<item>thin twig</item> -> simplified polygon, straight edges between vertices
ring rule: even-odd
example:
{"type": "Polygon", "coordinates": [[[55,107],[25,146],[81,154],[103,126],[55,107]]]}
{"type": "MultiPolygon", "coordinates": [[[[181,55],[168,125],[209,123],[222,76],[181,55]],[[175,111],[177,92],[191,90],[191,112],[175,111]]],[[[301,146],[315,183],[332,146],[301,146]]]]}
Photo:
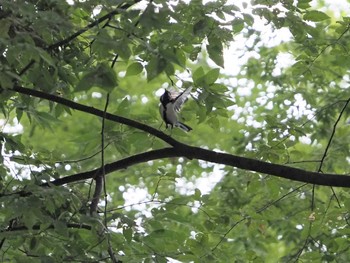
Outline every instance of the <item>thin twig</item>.
{"type": "Polygon", "coordinates": [[[311,203],[311,211],[314,211],[315,207],[315,184],[313,184],[312,188],[311,203]]]}
{"type": "MultiPolygon", "coordinates": [[[[85,27],[79,30],[68,37],[53,44],[44,49],[47,51],[51,51],[58,48],[66,45],[73,40],[90,29],[98,25],[107,19],[111,19],[114,16],[134,5],[141,1],[142,0],[134,0],[134,2],[130,3],[126,3],[122,5],[117,9],[112,11],[96,20],[85,27]]],[[[20,69],[19,76],[21,76],[22,75],[34,65],[36,61],[35,60],[31,60],[21,71],[20,69]]]]}
{"type": "Polygon", "coordinates": [[[307,237],[306,237],[303,245],[292,257],[292,258],[295,257],[295,258],[294,262],[298,262],[299,259],[302,253],[309,243],[310,242],[311,234],[310,236],[312,226],[312,222],[310,222],[309,225],[308,233],[307,237]]]}
{"type": "MultiPolygon", "coordinates": [[[[105,120],[105,115],[102,122],[101,141],[101,159],[103,183],[104,197],[105,201],[104,216],[105,227],[107,227],[107,201],[108,203],[106,186],[105,177],[105,167],[104,148],[104,138],[105,120]]],[[[108,106],[109,102],[109,93],[107,93],[106,103],[105,106],[104,113],[108,112],[107,111],[108,106]]]]}
{"type": "MultiPolygon", "coordinates": [[[[324,111],[328,109],[329,108],[333,107],[337,104],[346,101],[344,100],[338,100],[330,104],[326,105],[322,107],[313,114],[312,117],[307,120],[302,124],[297,128],[302,128],[307,124],[310,122],[320,114],[324,111]]],[[[276,144],[271,146],[273,148],[278,146],[292,136],[292,134],[287,134],[279,140],[276,144]]]]}
{"type": "Polygon", "coordinates": [[[66,45],[71,41],[87,31],[91,28],[92,28],[104,21],[120,13],[120,11],[121,11],[125,10],[139,2],[141,1],[139,0],[134,0],[134,2],[125,4],[119,8],[110,12],[91,23],[70,36],[54,44],[51,45],[46,49],[51,50],[66,45]]]}
{"type": "Polygon", "coordinates": [[[312,59],[308,66],[308,68],[301,74],[304,75],[308,70],[309,72],[311,67],[317,59],[330,47],[338,43],[341,38],[348,32],[350,28],[350,23],[345,29],[334,42],[327,45],[312,59]]]}
{"type": "MultiPolygon", "coordinates": [[[[211,249],[211,252],[214,252],[218,247],[224,240],[226,237],[233,229],[234,228],[239,224],[249,218],[250,217],[243,217],[243,218],[234,223],[230,228],[222,237],[218,243],[211,249]]],[[[207,255],[207,253],[204,255],[200,257],[203,257],[207,255]]]]}
{"type": "MultiPolygon", "coordinates": [[[[348,98],[338,116],[338,117],[333,126],[332,132],[329,139],[326,147],[322,157],[320,161],[320,164],[318,170],[319,173],[322,172],[322,167],[324,163],[326,157],[329,150],[336,131],[337,126],[348,105],[350,101],[350,98],[348,98]]],[[[331,189],[331,190],[337,202],[339,208],[341,208],[341,205],[339,200],[332,186],[331,189]]],[[[314,209],[314,194],[315,184],[313,187],[312,196],[312,201],[311,206],[312,212],[314,209]]]]}
{"type": "Polygon", "coordinates": [[[324,161],[326,157],[332,141],[336,131],[337,126],[350,101],[350,97],[345,103],[338,117],[333,126],[332,132],[330,137],[329,139],[323,155],[321,159],[320,164],[318,170],[318,172],[321,172],[324,161]]]}
{"type": "Polygon", "coordinates": [[[257,212],[255,213],[260,213],[264,211],[270,207],[271,206],[277,203],[286,197],[302,188],[303,187],[307,185],[307,183],[303,184],[290,191],[279,198],[271,202],[270,202],[259,209],[255,211],[257,212]]]}
{"type": "MultiPolygon", "coordinates": [[[[119,55],[120,54],[116,53],[113,59],[111,66],[111,68],[114,68],[115,64],[116,63],[119,56],[119,55]]],[[[137,27],[141,18],[143,14],[142,13],[139,17],[139,19],[135,22],[134,27],[135,28],[137,27]]],[[[134,34],[129,32],[126,37],[128,38],[132,35],[134,34]]],[[[109,26],[112,27],[114,26],[110,26],[109,23],[105,26],[109,26]]],[[[114,27],[116,29],[121,30],[121,29],[114,27]]],[[[150,3],[152,2],[151,0],[150,3]]]]}
{"type": "MultiPolygon", "coordinates": [[[[267,209],[271,206],[275,204],[283,199],[287,196],[297,191],[301,188],[307,185],[308,184],[303,184],[285,194],[281,197],[265,205],[259,209],[256,210],[256,213],[261,213],[267,209]]],[[[250,216],[244,216],[244,217],[232,225],[228,230],[221,238],[217,244],[213,247],[212,252],[216,250],[218,246],[222,243],[228,234],[240,223],[250,218],[250,216]]],[[[206,254],[201,257],[203,257],[208,254],[206,254]]]]}
{"type": "MultiPolygon", "coordinates": [[[[60,164],[64,164],[77,163],[88,160],[92,158],[101,153],[102,150],[100,150],[96,152],[91,155],[80,159],[74,160],[70,160],[58,161],[54,163],[60,164]]],[[[111,144],[109,143],[106,145],[105,145],[104,149],[105,149],[111,144]]]]}
{"type": "Polygon", "coordinates": [[[105,121],[105,117],[107,110],[109,102],[109,93],[107,93],[106,102],[104,110],[104,117],[102,122],[101,139],[101,163],[103,184],[104,198],[105,203],[104,206],[104,222],[105,228],[107,231],[106,235],[108,247],[108,253],[113,263],[116,263],[120,261],[116,259],[116,258],[112,247],[110,237],[110,233],[108,233],[107,209],[108,203],[105,174],[106,174],[105,169],[104,147],[104,137],[105,121]]]}
{"type": "Polygon", "coordinates": [[[20,76],[22,75],[34,65],[35,61],[35,60],[32,59],[19,73],[18,75],[20,76]]]}
{"type": "Polygon", "coordinates": [[[95,189],[91,203],[90,208],[90,214],[92,215],[96,213],[99,200],[103,189],[105,189],[104,182],[105,173],[104,152],[104,137],[105,119],[109,101],[109,92],[107,95],[106,101],[105,108],[103,112],[102,124],[101,133],[101,173],[98,173],[96,177],[94,178],[95,180],[95,189]]]}
{"type": "MultiPolygon", "coordinates": [[[[42,229],[41,230],[42,225],[38,224],[39,225],[35,225],[30,229],[23,225],[19,226],[14,226],[10,228],[4,230],[0,230],[0,233],[8,233],[12,232],[21,231],[36,230],[41,231],[42,229]]],[[[66,226],[68,228],[78,229],[82,229],[91,230],[92,228],[92,226],[86,224],[76,223],[67,223],[66,226]]],[[[45,228],[47,229],[54,229],[55,227],[54,225],[50,225],[45,228]]]]}
{"type": "Polygon", "coordinates": [[[206,212],[200,205],[199,207],[188,203],[178,203],[170,201],[164,201],[156,199],[150,199],[152,200],[142,201],[126,205],[120,206],[116,208],[111,209],[107,211],[109,213],[115,211],[123,210],[126,208],[132,207],[137,205],[150,204],[161,204],[179,206],[186,206],[191,208],[195,208],[202,212],[210,219],[212,219],[208,212],[206,212]]]}

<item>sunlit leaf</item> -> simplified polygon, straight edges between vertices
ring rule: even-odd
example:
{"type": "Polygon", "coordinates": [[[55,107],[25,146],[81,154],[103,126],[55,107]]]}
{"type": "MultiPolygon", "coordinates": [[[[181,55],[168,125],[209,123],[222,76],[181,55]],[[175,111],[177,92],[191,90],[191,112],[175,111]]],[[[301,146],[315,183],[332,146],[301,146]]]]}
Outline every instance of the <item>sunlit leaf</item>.
{"type": "Polygon", "coordinates": [[[220,69],[218,68],[214,69],[213,69],[206,73],[205,78],[205,83],[208,85],[210,85],[214,83],[218,78],[220,73],[220,69]]]}
{"type": "Polygon", "coordinates": [[[192,77],[195,84],[200,86],[204,81],[205,73],[203,68],[201,67],[200,67],[196,69],[193,73],[192,77]]]}
{"type": "Polygon", "coordinates": [[[312,11],[307,11],[307,13],[302,17],[306,20],[317,22],[325,20],[331,18],[328,15],[320,11],[314,10],[310,10],[312,11]]]}

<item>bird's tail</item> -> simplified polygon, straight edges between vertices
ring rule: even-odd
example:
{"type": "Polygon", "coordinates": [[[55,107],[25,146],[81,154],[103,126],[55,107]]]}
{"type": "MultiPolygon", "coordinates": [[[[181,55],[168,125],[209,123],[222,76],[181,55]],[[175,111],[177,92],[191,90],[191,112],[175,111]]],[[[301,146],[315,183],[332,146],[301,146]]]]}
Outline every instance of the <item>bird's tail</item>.
{"type": "Polygon", "coordinates": [[[178,122],[174,125],[177,127],[178,127],[187,132],[191,131],[192,129],[191,127],[183,123],[179,122],[178,122]]]}

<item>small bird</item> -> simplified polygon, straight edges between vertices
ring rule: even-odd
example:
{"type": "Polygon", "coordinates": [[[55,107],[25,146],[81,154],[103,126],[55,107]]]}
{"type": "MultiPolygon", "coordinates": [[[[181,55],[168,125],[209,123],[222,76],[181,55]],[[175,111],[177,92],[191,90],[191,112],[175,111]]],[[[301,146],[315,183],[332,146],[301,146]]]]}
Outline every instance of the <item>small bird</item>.
{"type": "Polygon", "coordinates": [[[189,87],[183,92],[179,94],[175,92],[171,92],[167,90],[166,90],[160,98],[160,102],[161,102],[159,110],[161,115],[163,119],[166,124],[166,128],[168,128],[168,126],[175,127],[173,126],[178,127],[187,132],[188,132],[193,129],[192,128],[185,124],[177,120],[177,113],[179,112],[181,107],[186,100],[192,89],[192,87],[189,87]]]}

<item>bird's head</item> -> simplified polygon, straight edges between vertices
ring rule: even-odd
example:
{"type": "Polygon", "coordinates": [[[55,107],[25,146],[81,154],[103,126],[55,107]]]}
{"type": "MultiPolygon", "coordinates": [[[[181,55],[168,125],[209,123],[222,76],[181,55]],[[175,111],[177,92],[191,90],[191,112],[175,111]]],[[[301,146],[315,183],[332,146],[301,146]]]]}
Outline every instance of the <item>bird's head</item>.
{"type": "Polygon", "coordinates": [[[171,101],[171,95],[170,91],[166,90],[165,90],[163,94],[160,98],[160,102],[164,105],[165,105],[171,101]]]}

